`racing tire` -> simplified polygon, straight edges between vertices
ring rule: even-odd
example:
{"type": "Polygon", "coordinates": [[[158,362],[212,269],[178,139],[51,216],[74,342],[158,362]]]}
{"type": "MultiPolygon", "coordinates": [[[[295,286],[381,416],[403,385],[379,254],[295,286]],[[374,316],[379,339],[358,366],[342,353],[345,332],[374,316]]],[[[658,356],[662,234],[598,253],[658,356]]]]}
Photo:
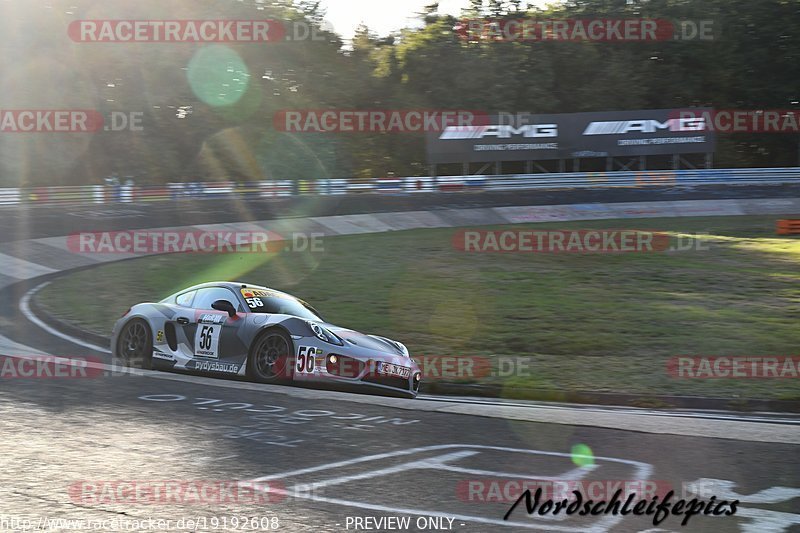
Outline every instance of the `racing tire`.
{"type": "Polygon", "coordinates": [[[292,338],[282,330],[274,328],[266,331],[258,336],[252,345],[248,355],[247,368],[248,376],[255,381],[263,383],[277,383],[291,380],[293,373],[294,348],[292,338]]]}
{"type": "Polygon", "coordinates": [[[126,366],[145,369],[150,369],[152,366],[153,338],[152,331],[148,323],[144,319],[135,318],[126,323],[122,328],[119,335],[116,348],[116,355],[126,366]]]}

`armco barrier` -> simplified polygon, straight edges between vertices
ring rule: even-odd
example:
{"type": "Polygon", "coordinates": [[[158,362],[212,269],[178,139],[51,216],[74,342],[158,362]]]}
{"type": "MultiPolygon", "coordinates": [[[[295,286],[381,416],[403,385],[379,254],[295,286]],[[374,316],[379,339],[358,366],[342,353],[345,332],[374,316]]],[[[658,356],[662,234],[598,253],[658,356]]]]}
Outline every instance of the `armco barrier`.
{"type": "Polygon", "coordinates": [[[677,186],[717,185],[738,185],[800,183],[800,166],[790,168],[758,169],[730,169],[639,171],[617,172],[604,172],[494,176],[487,176],[485,188],[491,190],[529,189],[584,188],[618,187],[677,186]]]}
{"type": "Polygon", "coordinates": [[[472,191],[535,190],[606,188],[689,187],[704,185],[725,185],[730,186],[800,184],[800,167],[786,168],[683,170],[520,174],[494,176],[484,175],[361,179],[269,180],[242,183],[220,182],[169,183],[161,186],[93,185],[66,187],[7,188],[0,190],[0,206],[107,203],[129,203],[194,199],[240,198],[278,198],[301,195],[384,194],[440,193],[472,191]]]}

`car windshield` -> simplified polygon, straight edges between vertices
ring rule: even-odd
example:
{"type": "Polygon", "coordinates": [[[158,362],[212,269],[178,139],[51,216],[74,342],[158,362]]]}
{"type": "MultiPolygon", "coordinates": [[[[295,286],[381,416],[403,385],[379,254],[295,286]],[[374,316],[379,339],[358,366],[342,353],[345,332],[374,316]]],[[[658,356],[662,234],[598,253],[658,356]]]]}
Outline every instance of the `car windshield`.
{"type": "Polygon", "coordinates": [[[257,313],[280,314],[284,314],[307,319],[322,321],[322,317],[308,304],[287,294],[276,291],[260,289],[242,289],[241,292],[247,304],[249,312],[257,313]]]}

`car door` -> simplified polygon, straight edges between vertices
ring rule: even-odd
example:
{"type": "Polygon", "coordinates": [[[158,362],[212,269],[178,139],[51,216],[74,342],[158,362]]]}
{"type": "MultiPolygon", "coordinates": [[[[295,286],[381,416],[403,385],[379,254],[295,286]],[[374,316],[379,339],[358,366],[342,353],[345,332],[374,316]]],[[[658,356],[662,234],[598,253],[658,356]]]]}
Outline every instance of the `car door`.
{"type": "Polygon", "coordinates": [[[231,317],[225,312],[212,309],[211,305],[218,300],[228,300],[239,312],[243,312],[243,308],[236,294],[226,287],[205,287],[197,290],[192,303],[192,314],[179,319],[186,340],[193,355],[193,362],[186,367],[194,370],[228,373],[238,373],[246,357],[247,348],[240,339],[238,334],[245,321],[244,315],[231,317]]]}
{"type": "Polygon", "coordinates": [[[187,358],[191,359],[193,351],[193,341],[186,339],[183,327],[193,321],[195,314],[192,304],[198,290],[189,290],[177,295],[173,302],[159,303],[163,306],[165,318],[163,331],[159,330],[156,334],[156,349],[154,356],[162,365],[165,361],[182,365],[187,358]]]}

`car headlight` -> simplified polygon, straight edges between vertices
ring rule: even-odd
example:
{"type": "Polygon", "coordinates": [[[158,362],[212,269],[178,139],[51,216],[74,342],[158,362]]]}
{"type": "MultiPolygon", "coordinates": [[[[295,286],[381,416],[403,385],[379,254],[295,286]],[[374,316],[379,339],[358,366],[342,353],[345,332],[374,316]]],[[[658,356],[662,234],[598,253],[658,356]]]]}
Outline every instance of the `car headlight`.
{"type": "Polygon", "coordinates": [[[316,337],[321,340],[326,342],[340,346],[344,345],[343,341],[334,334],[331,331],[317,323],[312,321],[308,321],[307,323],[316,337]]]}

